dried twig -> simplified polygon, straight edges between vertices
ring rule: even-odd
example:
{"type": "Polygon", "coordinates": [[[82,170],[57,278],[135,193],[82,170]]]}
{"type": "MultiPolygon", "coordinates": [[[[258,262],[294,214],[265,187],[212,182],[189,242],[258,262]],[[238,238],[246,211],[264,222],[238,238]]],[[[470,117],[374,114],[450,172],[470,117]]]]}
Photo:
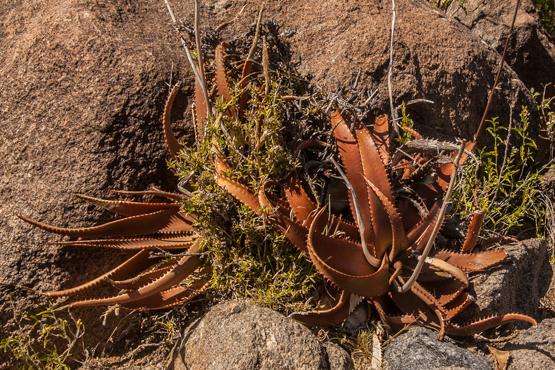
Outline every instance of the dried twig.
{"type": "Polygon", "coordinates": [[[508,34],[503,53],[501,61],[499,67],[497,75],[490,93],[484,113],[477,131],[474,137],[474,142],[475,144],[480,133],[485,122],[495,91],[497,85],[503,68],[504,62],[508,48],[510,39],[512,34],[520,2],[520,0],[517,0],[513,17],[510,29],[508,34]]]}
{"type": "Polygon", "coordinates": [[[261,21],[263,13],[265,7],[265,3],[263,3],[260,10],[256,28],[255,35],[251,48],[248,55],[246,59],[247,61],[252,60],[253,60],[254,55],[258,41],[260,30],[261,21]]]}
{"type": "Polygon", "coordinates": [[[200,83],[202,88],[203,95],[206,102],[207,114],[207,119],[210,119],[211,113],[211,106],[210,101],[208,96],[207,85],[205,80],[204,67],[203,55],[200,40],[200,29],[198,24],[199,22],[199,0],[195,0],[195,18],[194,22],[195,36],[197,51],[198,65],[199,75],[202,82],[200,83]]]}
{"type": "MultiPolygon", "coordinates": [[[[195,64],[192,58],[190,51],[188,47],[184,36],[179,32],[180,39],[185,50],[188,61],[193,71],[195,77],[200,86],[203,91],[203,95],[205,96],[207,107],[207,111],[211,111],[210,102],[207,98],[208,94],[206,86],[200,76],[201,72],[195,64]]],[[[163,0],[166,4],[171,17],[174,24],[177,28],[177,20],[169,3],[168,0],[163,0]]]]}
{"type": "Polygon", "coordinates": [[[404,293],[408,291],[416,281],[425,262],[441,226],[446,213],[450,198],[452,194],[458,169],[460,165],[460,161],[465,148],[465,142],[463,139],[458,153],[453,164],[454,167],[449,186],[445,195],[445,198],[432,233],[422,254],[418,257],[419,261],[411,276],[401,288],[395,280],[393,282],[399,293],[404,293]]]}
{"type": "Polygon", "coordinates": [[[236,21],[237,19],[242,13],[246,7],[247,5],[245,4],[233,19],[229,21],[224,22],[217,27],[216,28],[215,30],[217,31],[221,30],[225,28],[236,21]]]}
{"type": "MultiPolygon", "coordinates": [[[[414,104],[421,103],[434,104],[434,102],[430,100],[426,99],[414,99],[404,104],[405,106],[406,107],[407,107],[414,104]]],[[[402,109],[403,105],[403,104],[399,105],[395,108],[396,115],[402,109]]]]}
{"type": "Polygon", "coordinates": [[[394,45],[394,34],[396,14],[395,0],[392,0],[392,20],[391,29],[390,52],[390,56],[388,78],[388,88],[390,104],[391,114],[391,119],[393,123],[393,127],[395,131],[396,136],[400,137],[399,127],[397,121],[397,115],[393,105],[392,88],[393,59],[394,51],[393,47],[394,45]]]}
{"type": "Polygon", "coordinates": [[[270,92],[271,84],[270,76],[269,59],[269,57],[268,50],[266,40],[263,36],[262,62],[263,66],[263,70],[265,81],[265,93],[267,96],[270,92]]]}
{"type": "Polygon", "coordinates": [[[495,202],[500,186],[503,175],[504,172],[506,167],[510,142],[512,128],[513,114],[514,105],[511,105],[510,107],[509,126],[507,132],[507,138],[505,144],[505,149],[504,154],[503,161],[500,172],[498,174],[498,181],[496,187],[495,192],[491,199],[492,203],[495,202]]]}

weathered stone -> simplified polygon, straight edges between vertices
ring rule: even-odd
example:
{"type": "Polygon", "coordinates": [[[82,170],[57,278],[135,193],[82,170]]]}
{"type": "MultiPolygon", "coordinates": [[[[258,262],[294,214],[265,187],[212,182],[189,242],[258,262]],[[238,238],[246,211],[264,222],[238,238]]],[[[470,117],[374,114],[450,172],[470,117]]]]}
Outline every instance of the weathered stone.
{"type": "MultiPolygon", "coordinates": [[[[555,46],[547,36],[543,29],[538,11],[533,0],[522,0],[520,6],[507,52],[506,61],[527,87],[541,93],[544,89],[544,85],[555,82],[555,46]]],[[[502,54],[505,46],[513,16],[516,0],[508,2],[503,0],[470,0],[464,2],[465,12],[458,2],[452,2],[446,14],[454,17],[471,30],[495,50],[502,54]]],[[[539,158],[549,158],[550,145],[549,141],[538,136],[537,141],[540,154],[539,158]]],[[[554,96],[555,87],[552,85],[546,88],[546,97],[554,96]]]]}
{"type": "Polygon", "coordinates": [[[549,254],[547,248],[547,242],[543,239],[532,239],[504,246],[505,251],[509,254],[509,258],[503,263],[489,269],[485,272],[472,275],[470,279],[471,285],[469,289],[470,294],[478,298],[477,303],[464,310],[460,316],[461,320],[469,320],[494,314],[504,314],[514,312],[525,314],[538,319],[540,318],[538,309],[542,298],[548,290],[554,272],[549,262],[549,254]]]}
{"type": "Polygon", "coordinates": [[[331,342],[328,341],[323,343],[328,357],[329,365],[331,370],[338,369],[353,369],[353,363],[350,355],[343,349],[339,346],[331,342]]]}
{"type": "MultiPolygon", "coordinates": [[[[426,136],[452,140],[456,136],[471,138],[477,128],[485,108],[488,92],[493,82],[500,59],[499,54],[484,44],[482,40],[458,22],[447,17],[426,1],[398,1],[396,13],[394,52],[393,97],[395,106],[413,99],[430,99],[434,104],[418,103],[407,108],[418,129],[426,136]]],[[[372,113],[390,113],[387,82],[392,9],[389,3],[343,1],[321,2],[315,7],[309,2],[269,3],[267,14],[275,14],[276,19],[286,27],[296,29],[296,34],[292,38],[295,53],[294,58],[301,58],[300,71],[310,73],[318,84],[326,84],[331,90],[339,87],[348,88],[361,70],[357,89],[379,90],[379,97],[372,113]]],[[[509,102],[515,102],[517,107],[528,106],[534,119],[538,117],[532,96],[513,71],[507,67],[502,74],[500,89],[493,102],[489,117],[499,117],[501,122],[506,122],[509,116],[509,102]]],[[[241,5],[235,4],[227,10],[229,14],[238,11],[241,5]]],[[[531,128],[536,136],[538,128],[531,128]]],[[[255,17],[256,12],[253,8],[251,17],[255,17]]]]}
{"type": "Polygon", "coordinates": [[[528,329],[520,331],[519,335],[508,343],[503,346],[501,350],[510,351],[509,370],[530,369],[555,369],[555,335],[555,318],[546,319],[539,323],[537,327],[532,327],[528,329]]]}
{"type": "MultiPolygon", "coordinates": [[[[538,11],[532,0],[522,0],[520,5],[507,56],[507,62],[529,88],[533,88],[537,91],[542,91],[544,83],[555,81],[555,47],[548,39],[542,27],[538,11]]],[[[471,30],[494,49],[502,54],[514,13],[515,0],[509,2],[502,0],[464,0],[465,12],[458,2],[452,2],[446,14],[454,17],[471,30]]]]}
{"type": "Polygon", "coordinates": [[[331,343],[323,344],[306,328],[276,312],[245,301],[229,301],[215,306],[202,318],[191,325],[184,333],[184,346],[181,353],[182,361],[189,370],[232,369],[255,369],[266,370],[307,369],[321,370],[328,369],[352,369],[352,363],[348,354],[339,347],[331,343]]]}
{"type": "Polygon", "coordinates": [[[445,342],[441,342],[436,339],[437,333],[424,328],[412,328],[406,333],[401,335],[388,345],[384,352],[383,361],[384,359],[383,370],[407,370],[420,369],[437,370],[441,369],[490,370],[489,364],[483,356],[450,343],[445,342]]]}

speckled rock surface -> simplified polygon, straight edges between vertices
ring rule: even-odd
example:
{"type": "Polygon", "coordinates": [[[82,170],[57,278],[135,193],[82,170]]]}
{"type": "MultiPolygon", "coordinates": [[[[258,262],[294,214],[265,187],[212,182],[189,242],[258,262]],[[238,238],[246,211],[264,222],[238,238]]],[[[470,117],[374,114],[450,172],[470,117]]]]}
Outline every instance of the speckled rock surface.
{"type": "MultiPolygon", "coordinates": [[[[540,92],[545,81],[555,81],[555,46],[549,40],[542,27],[539,14],[532,0],[521,0],[513,34],[508,52],[507,61],[520,78],[529,88],[533,88],[540,92]]],[[[466,11],[461,8],[459,2],[452,2],[446,13],[457,19],[498,52],[502,53],[509,31],[513,16],[516,0],[507,1],[503,0],[465,0],[464,4],[466,11]]]]}
{"type": "Polygon", "coordinates": [[[436,339],[438,333],[424,328],[412,328],[406,333],[401,335],[388,345],[383,356],[383,370],[412,370],[416,369],[437,370],[441,369],[476,370],[491,370],[489,364],[486,359],[482,356],[469,350],[464,349],[445,341],[441,342],[436,339]]]}
{"type": "Polygon", "coordinates": [[[244,369],[277,370],[297,369],[302,370],[340,370],[353,368],[349,355],[344,350],[332,343],[322,344],[308,329],[276,312],[266,308],[259,307],[246,301],[229,301],[215,306],[202,318],[191,325],[184,333],[184,345],[180,355],[180,361],[190,370],[244,369]]]}
{"type": "Polygon", "coordinates": [[[537,327],[532,327],[526,330],[522,330],[516,338],[504,345],[501,349],[506,351],[510,351],[509,370],[530,369],[555,369],[555,318],[546,319],[539,323],[537,327]]]}
{"type": "MultiPolygon", "coordinates": [[[[514,312],[525,314],[540,320],[539,308],[541,300],[548,290],[553,276],[553,270],[549,260],[549,253],[547,247],[547,242],[543,239],[530,239],[518,243],[514,243],[503,246],[509,257],[505,262],[489,269],[485,272],[471,275],[469,292],[478,299],[476,303],[464,310],[460,316],[464,320],[496,314],[504,314],[514,312]]],[[[524,326],[529,327],[529,323],[524,326]]]]}

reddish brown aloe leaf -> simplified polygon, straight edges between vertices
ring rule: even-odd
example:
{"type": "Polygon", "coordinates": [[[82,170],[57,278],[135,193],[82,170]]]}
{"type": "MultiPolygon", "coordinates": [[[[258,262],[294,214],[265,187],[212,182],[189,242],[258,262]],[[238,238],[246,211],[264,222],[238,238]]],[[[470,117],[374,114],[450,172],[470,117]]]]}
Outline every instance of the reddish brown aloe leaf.
{"type": "Polygon", "coordinates": [[[123,263],[106,273],[97,278],[76,287],[59,291],[47,292],[46,294],[52,297],[65,297],[70,296],[91,290],[99,286],[106,285],[108,284],[108,279],[118,279],[128,275],[140,269],[147,267],[151,262],[149,257],[150,251],[145,249],[139,252],[123,263]]]}
{"type": "Polygon", "coordinates": [[[174,268],[178,260],[174,258],[171,265],[167,266],[151,271],[146,272],[139,275],[135,277],[124,280],[119,280],[107,279],[110,284],[115,288],[120,289],[138,289],[151,283],[165,275],[169,271],[174,268]]]}
{"type": "Polygon", "coordinates": [[[482,247],[486,247],[497,243],[514,243],[518,242],[518,239],[512,237],[506,236],[501,236],[497,237],[491,237],[484,240],[480,243],[482,247]]]}
{"type": "Polygon", "coordinates": [[[176,138],[171,125],[171,110],[175,99],[180,89],[179,85],[175,85],[172,89],[166,103],[163,115],[163,129],[166,142],[170,154],[174,159],[178,153],[182,148],[176,138]]]}
{"type": "Polygon", "coordinates": [[[200,250],[200,242],[198,241],[188,250],[189,255],[182,257],[176,266],[156,281],[152,282],[145,286],[133,291],[109,298],[85,300],[71,303],[71,307],[106,305],[125,304],[143,299],[157,294],[169,289],[178,284],[194,272],[200,264],[200,260],[197,254],[200,250]]]}
{"type": "Polygon", "coordinates": [[[152,186],[152,190],[140,191],[130,191],[114,190],[110,190],[110,192],[126,195],[133,195],[137,196],[150,195],[166,198],[170,200],[177,201],[182,201],[185,197],[184,195],[175,193],[162,191],[152,186]]]}
{"type": "Polygon", "coordinates": [[[425,138],[419,133],[419,132],[414,129],[410,127],[404,126],[400,126],[401,128],[402,129],[407,132],[414,136],[415,139],[420,140],[425,138]]]}
{"type": "Polygon", "coordinates": [[[386,246],[386,250],[391,246],[391,251],[389,257],[391,261],[401,252],[408,247],[401,217],[395,207],[379,189],[371,182],[366,177],[365,179],[367,183],[382,204],[386,212],[388,223],[387,225],[381,225],[381,228],[376,231],[375,235],[380,237],[389,238],[388,229],[391,233],[392,237],[391,244],[386,246]]]}
{"type": "Polygon", "coordinates": [[[123,304],[124,307],[136,310],[154,310],[167,308],[188,302],[200,294],[204,290],[208,283],[208,281],[204,279],[199,279],[187,286],[179,286],[150,296],[146,298],[123,304]]]}
{"type": "Polygon", "coordinates": [[[288,317],[310,326],[321,326],[325,327],[334,324],[338,324],[345,320],[349,314],[350,296],[351,294],[343,290],[337,305],[328,310],[294,313],[288,317]]]}
{"type": "MultiPolygon", "coordinates": [[[[295,172],[294,172],[286,178],[283,187],[287,200],[298,222],[308,228],[312,222],[316,206],[311,200],[302,187],[298,178],[295,172]]],[[[360,234],[358,228],[351,224],[343,221],[333,216],[332,226],[330,228],[332,231],[337,230],[343,233],[351,240],[360,240],[360,234]]],[[[329,217],[328,213],[324,213],[324,217],[329,217]]]]}
{"type": "Polygon", "coordinates": [[[308,247],[310,258],[319,272],[328,279],[341,288],[365,297],[371,297],[385,294],[389,289],[388,277],[389,269],[389,262],[385,255],[382,261],[382,264],[378,270],[367,263],[363,253],[361,245],[347,240],[330,238],[320,233],[325,229],[327,221],[323,216],[324,213],[322,209],[315,218],[309,231],[308,242],[308,247]]]}
{"type": "MultiPolygon", "coordinates": [[[[435,201],[441,199],[449,184],[454,168],[453,163],[444,163],[439,165],[434,169],[438,176],[437,180],[431,184],[422,184],[416,187],[415,189],[420,196],[427,199],[429,205],[435,201]]],[[[474,147],[472,142],[465,145],[465,150],[472,151],[474,147]]],[[[460,163],[463,164],[469,155],[465,152],[461,156],[460,163]]],[[[458,153],[453,152],[451,156],[454,158],[458,153]]]]}
{"type": "Polygon", "coordinates": [[[247,87],[250,81],[250,75],[252,67],[252,60],[247,59],[244,63],[242,71],[241,82],[241,88],[242,92],[239,98],[239,119],[243,120],[244,116],[244,112],[247,106],[249,96],[248,92],[247,87]]]}
{"type": "MultiPolygon", "coordinates": [[[[200,85],[197,79],[195,79],[195,87],[194,91],[195,103],[195,115],[197,135],[197,141],[202,142],[204,138],[204,131],[205,123],[207,120],[207,103],[205,99],[204,94],[200,85]]],[[[204,70],[201,72],[204,73],[204,70]]]]}
{"type": "MultiPolygon", "coordinates": [[[[433,237],[437,237],[438,236],[434,234],[433,230],[436,223],[439,220],[440,212],[438,212],[433,223],[431,223],[429,227],[421,234],[421,236],[416,242],[413,246],[411,246],[412,250],[418,251],[422,252],[425,248],[429,240],[433,237]]],[[[443,224],[443,220],[442,220],[442,226],[443,224]]]]}
{"type": "Polygon", "coordinates": [[[427,261],[430,260],[429,264],[430,268],[434,267],[444,272],[448,273],[456,279],[465,288],[467,288],[469,284],[468,279],[465,273],[457,267],[450,264],[440,259],[436,258],[428,258],[427,261]]]}
{"type": "Polygon", "coordinates": [[[229,179],[220,173],[228,168],[222,160],[217,161],[216,170],[218,173],[217,184],[237,199],[249,207],[254,212],[260,215],[260,207],[261,209],[260,198],[265,203],[261,206],[267,206],[277,211],[269,215],[269,219],[270,223],[286,236],[287,239],[299,250],[303,252],[307,252],[306,244],[308,229],[289,218],[290,209],[284,205],[281,201],[265,193],[263,187],[258,197],[245,186],[229,179]]]}
{"type": "Polygon", "coordinates": [[[406,238],[408,246],[412,246],[423,234],[431,225],[432,229],[437,220],[443,202],[439,201],[434,203],[434,205],[425,217],[408,232],[406,238]]]}
{"type": "Polygon", "coordinates": [[[380,162],[380,157],[376,146],[370,134],[364,126],[361,130],[356,130],[356,136],[359,146],[364,176],[370,181],[379,189],[390,202],[394,202],[395,199],[387,170],[385,165],[380,162]]]}
{"type": "Polygon", "coordinates": [[[164,128],[164,137],[166,140],[166,146],[167,146],[171,156],[175,158],[181,149],[181,145],[176,139],[172,129],[172,123],[171,119],[173,102],[179,91],[179,83],[172,88],[172,90],[164,108],[164,114],[162,119],[162,123],[164,128]]]}
{"type": "Polygon", "coordinates": [[[526,315],[520,314],[513,313],[504,315],[495,316],[479,320],[470,324],[458,326],[451,324],[446,327],[446,332],[448,335],[459,336],[468,336],[480,333],[488,329],[507,323],[514,321],[524,321],[533,324],[535,327],[538,323],[532,318],[526,315]]]}
{"type": "Polygon", "coordinates": [[[217,184],[240,201],[249,207],[253,212],[258,212],[259,205],[259,201],[257,196],[253,193],[245,186],[226,177],[218,173],[217,180],[217,184]]]}
{"type": "MultiPolygon", "coordinates": [[[[376,255],[374,244],[374,238],[372,224],[370,205],[368,202],[368,192],[366,184],[360,180],[360,176],[363,172],[362,164],[357,142],[346,123],[337,110],[331,116],[331,126],[335,128],[334,133],[337,141],[337,145],[344,165],[346,175],[353,188],[357,198],[358,198],[362,221],[365,227],[365,231],[364,238],[367,244],[371,249],[371,254],[375,257],[382,257],[376,255]]],[[[349,196],[351,212],[354,216],[356,213],[353,201],[353,196],[349,192],[349,196]]]]}
{"type": "Polygon", "coordinates": [[[307,241],[308,229],[287,217],[281,215],[277,218],[277,222],[275,218],[269,218],[272,225],[282,232],[285,236],[298,250],[302,252],[307,253],[307,241]]]}
{"type": "Polygon", "coordinates": [[[258,196],[260,206],[267,213],[269,222],[276,228],[299,250],[305,253],[307,252],[307,239],[308,229],[297,222],[290,219],[291,212],[290,208],[271,195],[266,193],[265,187],[269,182],[265,182],[260,188],[258,196]]]}
{"type": "Polygon", "coordinates": [[[456,298],[461,295],[465,287],[462,283],[456,280],[452,279],[443,279],[445,280],[436,281],[429,283],[419,282],[420,285],[433,295],[442,308],[443,307],[454,300],[456,298]]]}
{"type": "Polygon", "coordinates": [[[149,203],[125,201],[101,199],[79,194],[76,194],[77,197],[86,201],[123,216],[135,216],[155,212],[166,209],[179,209],[181,205],[178,203],[149,203]]]}
{"type": "Polygon", "coordinates": [[[316,204],[313,203],[302,187],[295,171],[293,171],[285,180],[283,187],[287,200],[291,207],[299,223],[309,225],[312,221],[313,217],[313,213],[316,209],[316,204]]]}
{"type": "Polygon", "coordinates": [[[480,271],[497,264],[507,258],[507,255],[503,249],[496,249],[482,252],[467,254],[463,254],[445,250],[436,251],[430,252],[430,257],[437,258],[457,267],[463,271],[471,272],[480,271]]]}
{"type": "MultiPolygon", "coordinates": [[[[377,149],[367,129],[363,128],[362,130],[357,130],[356,135],[359,146],[360,155],[364,176],[379,192],[385,199],[381,200],[379,195],[374,188],[373,191],[367,191],[368,198],[367,199],[370,209],[374,237],[375,256],[379,258],[392,246],[393,238],[389,215],[394,207],[387,208],[386,203],[390,204],[394,202],[394,198],[388,174],[385,167],[384,167],[377,149]]],[[[359,199],[360,203],[364,202],[364,199],[359,199]]],[[[361,181],[360,177],[355,181],[361,181]]],[[[399,247],[396,252],[400,251],[399,247]]],[[[349,167],[348,163],[345,167],[349,167]]],[[[402,230],[402,224],[400,226],[402,230]]]]}
{"type": "MultiPolygon", "coordinates": [[[[228,83],[224,64],[223,55],[223,47],[221,44],[216,47],[215,59],[214,64],[215,62],[216,83],[218,94],[228,104],[232,99],[232,97],[228,83]]],[[[230,106],[226,111],[227,115],[235,119],[236,117],[236,112],[234,107],[230,106]]]]}
{"type": "Polygon", "coordinates": [[[435,313],[439,322],[439,327],[438,340],[442,340],[445,333],[445,314],[442,308],[443,308],[440,302],[435,298],[433,294],[428,291],[419,284],[418,283],[414,283],[411,288],[411,292],[415,294],[419,298],[435,313]]]}
{"type": "Polygon", "coordinates": [[[141,238],[130,238],[108,239],[85,240],[58,242],[52,242],[47,244],[53,245],[57,245],[93,247],[102,247],[129,250],[149,249],[160,248],[166,250],[171,250],[188,248],[193,242],[199,238],[199,234],[177,234],[175,235],[168,235],[164,237],[157,237],[149,236],[141,238]]]}
{"type": "Polygon", "coordinates": [[[390,159],[389,151],[390,153],[389,130],[389,126],[388,117],[385,113],[377,117],[376,117],[372,132],[372,138],[375,143],[383,163],[386,167],[389,163],[390,159]]]}
{"type": "Polygon", "coordinates": [[[485,217],[485,212],[482,210],[475,210],[473,216],[473,217],[467,232],[467,236],[463,245],[461,251],[467,253],[472,251],[476,244],[481,228],[483,221],[485,217]]]}
{"type": "Polygon", "coordinates": [[[394,334],[412,328],[422,326],[417,319],[412,315],[405,315],[399,316],[391,315],[383,314],[385,315],[380,315],[382,322],[387,326],[389,331],[394,334]]]}
{"type": "Polygon", "coordinates": [[[446,320],[450,320],[461,312],[467,307],[474,302],[474,298],[466,293],[464,292],[458,296],[453,300],[444,306],[445,311],[446,315],[446,320]]]}
{"type": "Polygon", "coordinates": [[[35,221],[20,215],[18,216],[25,221],[46,231],[54,233],[73,237],[92,238],[106,238],[147,235],[157,233],[181,233],[193,231],[192,224],[192,220],[187,217],[176,209],[169,209],[138,216],[134,216],[110,222],[100,226],[85,228],[77,228],[73,229],[56,227],[35,221]]]}
{"type": "Polygon", "coordinates": [[[407,293],[400,293],[395,289],[390,290],[390,295],[396,305],[404,314],[411,315],[414,317],[419,317],[417,321],[423,325],[435,327],[439,326],[444,318],[441,309],[441,305],[432,294],[419,284],[415,283],[407,293]]]}

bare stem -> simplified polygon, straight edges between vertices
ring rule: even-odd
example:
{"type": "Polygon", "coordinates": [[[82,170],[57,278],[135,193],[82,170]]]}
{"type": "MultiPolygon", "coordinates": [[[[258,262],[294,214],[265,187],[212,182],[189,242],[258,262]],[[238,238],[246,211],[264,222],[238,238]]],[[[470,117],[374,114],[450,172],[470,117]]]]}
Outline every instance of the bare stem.
{"type": "Polygon", "coordinates": [[[443,222],[449,202],[453,190],[458,169],[460,165],[460,161],[465,148],[465,142],[463,139],[458,153],[454,161],[454,166],[453,171],[447,192],[436,223],[435,223],[433,231],[422,254],[418,257],[419,261],[411,276],[401,288],[395,280],[394,283],[397,287],[398,293],[404,293],[408,291],[416,281],[431,249],[435,241],[435,239],[443,222]]]}
{"type": "Polygon", "coordinates": [[[394,47],[393,49],[394,43],[394,36],[396,13],[395,0],[392,0],[392,16],[390,48],[390,56],[388,78],[388,88],[390,104],[391,114],[391,121],[392,121],[396,136],[400,137],[399,127],[397,121],[397,115],[393,104],[392,89],[392,83],[393,63],[394,47]]]}
{"type": "MultiPolygon", "coordinates": [[[[179,32],[180,39],[185,50],[188,61],[193,71],[194,75],[202,90],[205,97],[206,102],[207,106],[207,110],[210,111],[210,102],[208,99],[208,94],[206,86],[200,76],[203,72],[196,66],[193,60],[189,49],[186,43],[184,36],[179,32]]],[[[177,26],[177,20],[169,3],[168,0],[164,0],[165,4],[166,4],[174,25],[177,26]]],[[[198,30],[195,30],[196,34],[198,35],[198,30]]],[[[201,52],[199,49],[198,53],[200,56],[201,52]]],[[[210,117],[210,114],[207,116],[210,117]]]]}
{"type": "Polygon", "coordinates": [[[199,15],[199,0],[195,0],[195,19],[194,23],[195,33],[195,38],[197,50],[198,66],[199,71],[199,75],[201,79],[201,85],[204,98],[206,102],[207,114],[207,119],[209,119],[211,115],[211,106],[210,101],[208,96],[207,85],[205,80],[204,67],[203,54],[200,41],[199,15]]]}
{"type": "Polygon", "coordinates": [[[263,38],[263,46],[262,59],[263,69],[265,81],[265,93],[267,96],[270,92],[271,85],[270,74],[269,61],[269,57],[267,45],[266,40],[267,39],[263,38]]]}
{"type": "Polygon", "coordinates": [[[491,90],[484,113],[477,131],[474,138],[473,142],[475,146],[478,137],[482,129],[488,113],[495,91],[497,85],[503,68],[504,62],[508,48],[510,39],[512,34],[520,2],[520,0],[517,0],[513,17],[510,29],[507,38],[499,67],[494,84],[491,90]]]}
{"type": "Polygon", "coordinates": [[[254,55],[258,41],[259,38],[261,21],[263,13],[265,7],[265,3],[263,3],[260,9],[256,27],[255,36],[250,50],[246,60],[249,61],[249,60],[253,60],[254,55]]]}
{"type": "Polygon", "coordinates": [[[510,144],[511,130],[512,132],[513,111],[514,107],[512,104],[510,107],[510,111],[509,126],[507,132],[507,138],[505,144],[505,148],[502,166],[498,174],[498,179],[494,195],[491,199],[491,201],[493,204],[496,200],[497,196],[500,186],[502,178],[503,173],[505,169],[507,162],[508,152],[510,144]]]}

